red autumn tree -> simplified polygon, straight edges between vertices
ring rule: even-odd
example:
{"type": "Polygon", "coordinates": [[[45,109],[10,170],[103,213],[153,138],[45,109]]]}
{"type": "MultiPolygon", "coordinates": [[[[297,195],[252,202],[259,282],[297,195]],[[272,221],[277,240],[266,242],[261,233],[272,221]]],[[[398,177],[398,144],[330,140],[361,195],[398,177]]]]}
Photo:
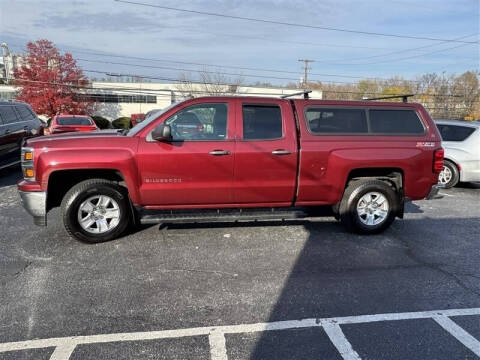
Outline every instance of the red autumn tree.
{"type": "Polygon", "coordinates": [[[53,43],[47,40],[37,40],[39,41],[27,43],[28,52],[24,63],[15,72],[15,84],[21,88],[17,97],[17,100],[28,102],[37,113],[51,117],[59,113],[82,114],[90,114],[93,109],[93,102],[87,100],[77,95],[82,92],[82,88],[88,85],[88,80],[83,73],[78,67],[71,54],[66,53],[62,56],[53,43]]]}

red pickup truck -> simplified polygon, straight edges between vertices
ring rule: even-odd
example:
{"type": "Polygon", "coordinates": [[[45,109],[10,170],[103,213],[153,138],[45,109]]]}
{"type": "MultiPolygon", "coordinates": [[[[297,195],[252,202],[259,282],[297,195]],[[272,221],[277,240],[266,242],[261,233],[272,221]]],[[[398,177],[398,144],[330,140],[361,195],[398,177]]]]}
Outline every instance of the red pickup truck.
{"type": "Polygon", "coordinates": [[[294,219],[316,216],[327,206],[333,210],[333,214],[351,231],[368,234],[382,232],[398,217],[403,218],[404,201],[433,197],[438,191],[438,175],[443,168],[443,151],[438,130],[427,111],[420,104],[391,102],[307,100],[249,97],[206,97],[187,100],[155,113],[130,130],[109,130],[90,133],[72,133],[29,139],[22,149],[23,180],[17,185],[25,207],[37,225],[46,225],[47,211],[60,205],[64,224],[69,235],[87,242],[106,241],[120,236],[130,224],[217,221],[235,221],[265,219],[294,219]]]}

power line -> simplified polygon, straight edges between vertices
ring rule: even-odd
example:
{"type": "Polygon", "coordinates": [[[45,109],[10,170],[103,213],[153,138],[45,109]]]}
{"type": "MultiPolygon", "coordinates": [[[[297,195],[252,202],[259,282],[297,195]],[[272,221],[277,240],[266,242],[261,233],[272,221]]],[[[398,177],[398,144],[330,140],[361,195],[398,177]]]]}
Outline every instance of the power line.
{"type": "Polygon", "coordinates": [[[420,40],[424,40],[448,42],[471,43],[479,43],[477,42],[469,42],[452,39],[448,39],[427,37],[394,34],[375,32],[371,32],[356,30],[340,28],[294,23],[265,19],[245,17],[209,12],[187,9],[164,6],[125,0],[113,0],[118,2],[123,3],[167,10],[205,15],[232,19],[280,25],[305,28],[324,30],[341,32],[361,34],[365,35],[378,36],[400,38],[420,40]]]}
{"type": "Polygon", "coordinates": [[[182,31],[192,32],[196,34],[206,34],[225,37],[229,37],[249,39],[267,41],[278,43],[294,44],[301,45],[309,45],[319,47],[345,48],[359,49],[376,50],[391,50],[391,48],[365,46],[345,44],[341,44],[321,43],[305,41],[299,41],[280,39],[276,39],[269,37],[254,36],[248,35],[227,33],[221,32],[223,33],[208,32],[201,30],[195,29],[195,30],[182,27],[182,31]]]}
{"type": "MultiPolygon", "coordinates": [[[[144,94],[161,95],[167,95],[165,94],[156,94],[155,91],[169,92],[190,93],[207,94],[211,94],[213,91],[203,90],[197,90],[191,89],[187,90],[179,89],[160,88],[156,89],[141,89],[122,87],[118,87],[112,86],[108,87],[90,86],[70,84],[52,82],[35,80],[17,79],[18,82],[28,82],[51,85],[70,87],[81,89],[92,90],[126,91],[144,94]]],[[[365,91],[367,92],[354,91],[329,90],[319,89],[322,93],[326,93],[360,95],[385,95],[380,92],[365,91]]],[[[457,94],[453,93],[449,94],[439,94],[415,93],[414,96],[425,96],[435,98],[446,98],[451,97],[460,98],[464,96],[463,94],[457,94]]],[[[277,95],[284,95],[284,92],[273,93],[257,92],[236,92],[234,93],[227,90],[219,93],[229,93],[232,95],[268,95],[272,96],[277,95]]],[[[167,79],[167,80],[190,84],[206,85],[200,82],[195,82],[179,79],[167,79]]],[[[285,90],[298,90],[298,88],[272,88],[280,91],[285,90]]],[[[106,72],[94,70],[85,70],[83,71],[106,74],[106,72]]],[[[226,83],[222,84],[214,84],[220,86],[232,86],[237,84],[231,84],[226,83]]],[[[121,75],[124,76],[134,76],[142,78],[157,78],[134,75],[121,75]]],[[[249,86],[245,86],[251,88],[260,88],[262,87],[249,86]]],[[[1,77],[0,77],[0,79],[6,79],[1,77]]]]}
{"type": "MultiPolygon", "coordinates": [[[[282,77],[267,75],[237,73],[233,73],[217,71],[213,71],[193,69],[177,68],[161,66],[134,64],[119,62],[115,62],[77,58],[78,61],[90,62],[107,64],[120,65],[145,68],[149,68],[169,70],[175,71],[192,72],[207,73],[205,74],[225,75],[241,77],[246,77],[259,78],[281,80],[289,80],[297,82],[299,78],[282,77]]],[[[312,79],[315,81],[331,83],[347,84],[351,84],[351,82],[335,81],[328,80],[312,79]]],[[[308,62],[312,62],[314,60],[308,60],[308,62]]],[[[310,69],[310,67],[307,68],[310,69]]]]}
{"type": "MultiPolygon", "coordinates": [[[[170,96],[167,94],[158,94],[154,92],[160,91],[163,92],[174,92],[190,94],[212,94],[212,91],[204,90],[194,90],[170,89],[166,88],[152,89],[145,89],[141,90],[133,88],[115,87],[106,87],[90,86],[70,84],[35,80],[19,79],[15,81],[22,82],[28,82],[41,84],[76,88],[80,89],[93,90],[97,90],[122,91],[141,94],[148,94],[160,96],[170,96]]],[[[286,94],[283,92],[274,93],[258,92],[239,92],[231,93],[227,88],[226,91],[221,91],[218,93],[230,93],[233,95],[269,95],[271,96],[276,95],[278,96],[286,94]]],[[[279,91],[286,90],[299,90],[295,89],[283,88],[285,89],[278,89],[279,91]]],[[[228,86],[232,84],[217,84],[215,85],[228,86]]],[[[99,72],[101,71],[88,70],[84,70],[91,72],[99,72]]],[[[0,79],[6,79],[1,77],[0,77],[0,79]]],[[[202,82],[197,84],[203,84],[202,82]]]]}
{"type": "MultiPolygon", "coordinates": [[[[92,51],[74,50],[69,50],[65,48],[58,48],[62,50],[73,53],[86,54],[90,55],[108,57],[157,62],[162,62],[178,64],[200,66],[222,68],[228,68],[240,70],[245,70],[266,72],[292,74],[299,75],[301,72],[276,69],[271,69],[252,67],[225,65],[181,61],[177,60],[153,58],[132,56],[115,54],[101,53],[92,51]]],[[[390,78],[349,75],[322,73],[309,73],[312,75],[317,76],[334,77],[345,78],[360,79],[383,80],[390,80],[390,78]]],[[[147,66],[136,64],[128,64],[116,63],[120,65],[127,65],[139,67],[147,67],[147,66]]],[[[337,65],[365,65],[363,64],[334,63],[337,65]]],[[[410,79],[405,79],[405,81],[414,83],[419,81],[410,79]]],[[[314,60],[320,63],[333,64],[329,62],[318,60],[314,60]]],[[[25,51],[25,49],[15,45],[12,47],[16,47],[25,51]]],[[[89,60],[83,59],[83,61],[88,61],[93,62],[94,60],[89,60]]],[[[185,70],[188,71],[200,71],[198,70],[185,70]]],[[[95,61],[101,63],[100,59],[95,61]]],[[[299,80],[289,78],[288,80],[299,80]]],[[[235,74],[239,76],[243,74],[235,74]]],[[[408,49],[403,50],[408,52],[408,49]]],[[[329,82],[324,80],[323,82],[329,82]]],[[[111,64],[116,64],[112,62],[111,64]]]]}
{"type": "MultiPolygon", "coordinates": [[[[448,41],[446,42],[436,43],[413,48],[406,49],[400,50],[395,51],[383,54],[376,55],[364,57],[354,58],[348,59],[351,60],[365,60],[375,58],[388,56],[398,54],[403,54],[401,53],[412,51],[424,49],[448,43],[448,41]]],[[[475,34],[472,34],[456,38],[453,40],[459,40],[480,35],[477,33],[473,33],[475,34]]],[[[424,54],[419,54],[419,56],[428,55],[428,53],[424,54]]]]}
{"type": "MultiPolygon", "coordinates": [[[[229,68],[233,69],[255,71],[279,73],[292,74],[300,75],[299,71],[293,71],[274,69],[259,68],[253,67],[235,66],[212,64],[193,62],[188,62],[175,60],[165,59],[151,58],[131,56],[115,54],[100,53],[96,52],[77,50],[68,50],[64,48],[58,48],[67,52],[107,57],[120,58],[145,61],[160,62],[188,65],[200,66],[220,68],[229,68]]],[[[347,75],[335,74],[317,73],[311,75],[321,76],[361,79],[383,79],[377,77],[370,77],[347,75]]],[[[100,61],[101,60],[81,59],[77,58],[76,60],[104,63],[135,66],[138,67],[148,67],[144,65],[108,62],[100,61]]],[[[25,49],[15,45],[12,47],[16,47],[25,51],[25,49]]],[[[200,71],[198,70],[186,70],[189,71],[200,71]]],[[[291,80],[298,80],[296,77],[291,80]]],[[[151,68],[155,68],[154,66],[150,66],[151,68]]],[[[234,74],[237,75],[244,75],[242,74],[234,74]]],[[[388,79],[382,78],[386,80],[388,79]]]]}
{"type": "Polygon", "coordinates": [[[423,57],[423,56],[435,54],[440,53],[447,51],[456,49],[462,47],[469,45],[467,44],[462,44],[456,46],[438,50],[426,53],[409,56],[405,57],[397,58],[393,60],[385,60],[374,62],[363,63],[357,64],[353,64],[343,63],[338,65],[372,65],[376,64],[394,62],[406,60],[414,58],[423,57]]]}

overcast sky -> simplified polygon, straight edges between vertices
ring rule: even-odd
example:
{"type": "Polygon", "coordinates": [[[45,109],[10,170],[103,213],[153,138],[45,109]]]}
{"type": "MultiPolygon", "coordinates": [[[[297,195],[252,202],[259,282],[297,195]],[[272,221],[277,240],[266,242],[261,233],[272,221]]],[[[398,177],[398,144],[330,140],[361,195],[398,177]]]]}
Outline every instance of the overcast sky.
{"type": "MultiPolygon", "coordinates": [[[[244,82],[269,81],[276,84],[289,82],[288,79],[253,78],[250,74],[298,79],[301,72],[299,58],[315,59],[311,73],[373,77],[387,77],[395,75],[411,78],[423,73],[436,72],[458,73],[479,68],[479,45],[375,36],[261,23],[151,8],[105,0],[90,1],[14,0],[0,0],[0,42],[7,42],[13,51],[18,52],[25,48],[26,42],[43,38],[53,41],[60,49],[72,51],[83,69],[163,77],[178,78],[181,71],[147,67],[157,66],[191,70],[197,70],[204,67],[164,61],[147,61],[97,56],[84,52],[95,52],[185,62],[291,71],[299,74],[277,73],[227,68],[212,68],[209,70],[244,74],[244,82]],[[103,64],[84,60],[94,60],[129,63],[133,65],[103,64]],[[420,47],[424,49],[408,50],[420,47]],[[396,54],[382,56],[392,52],[396,54]]],[[[350,29],[363,31],[445,39],[461,38],[465,41],[478,41],[480,16],[479,11],[479,0],[300,0],[238,0],[234,1],[204,0],[134,0],[140,2],[173,7],[294,23],[350,29]]],[[[311,79],[352,82],[356,78],[311,75],[311,79]]],[[[86,73],[101,78],[102,74],[86,73]]]]}

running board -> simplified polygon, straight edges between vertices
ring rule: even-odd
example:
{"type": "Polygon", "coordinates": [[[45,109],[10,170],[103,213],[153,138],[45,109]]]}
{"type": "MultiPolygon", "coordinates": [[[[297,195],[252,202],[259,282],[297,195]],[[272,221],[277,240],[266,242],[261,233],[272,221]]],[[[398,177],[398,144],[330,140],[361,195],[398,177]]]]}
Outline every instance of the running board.
{"type": "Polygon", "coordinates": [[[147,210],[143,209],[139,210],[140,224],[171,223],[194,223],[217,222],[261,221],[277,221],[301,219],[314,216],[307,208],[255,208],[247,209],[222,209],[182,210],[147,210]]]}

